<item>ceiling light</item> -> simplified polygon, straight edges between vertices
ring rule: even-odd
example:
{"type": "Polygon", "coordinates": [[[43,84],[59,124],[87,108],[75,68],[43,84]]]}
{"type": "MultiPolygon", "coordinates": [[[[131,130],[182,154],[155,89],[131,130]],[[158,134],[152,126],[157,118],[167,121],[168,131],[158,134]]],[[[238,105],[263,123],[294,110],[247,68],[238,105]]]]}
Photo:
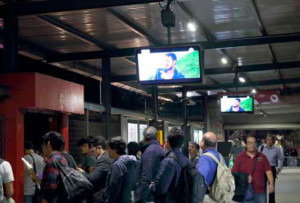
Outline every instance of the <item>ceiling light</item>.
{"type": "Polygon", "coordinates": [[[239,81],[242,83],[245,83],[246,81],[244,77],[239,77],[239,81]]]}
{"type": "Polygon", "coordinates": [[[195,27],[194,23],[188,23],[188,25],[187,25],[189,29],[193,32],[196,31],[196,27],[195,27]]]}
{"type": "Polygon", "coordinates": [[[221,60],[223,64],[227,64],[228,62],[226,58],[222,58],[221,60]]]}
{"type": "Polygon", "coordinates": [[[257,93],[256,89],[253,89],[251,92],[251,93],[256,94],[257,93]]]}

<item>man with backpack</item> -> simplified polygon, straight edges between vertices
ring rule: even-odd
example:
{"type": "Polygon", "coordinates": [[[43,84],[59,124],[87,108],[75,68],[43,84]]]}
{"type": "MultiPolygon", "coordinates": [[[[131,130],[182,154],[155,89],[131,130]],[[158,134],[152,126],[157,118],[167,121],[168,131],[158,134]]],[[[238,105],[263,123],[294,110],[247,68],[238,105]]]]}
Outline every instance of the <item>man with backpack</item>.
{"type": "MultiPolygon", "coordinates": [[[[24,158],[27,162],[31,164],[33,168],[33,172],[37,175],[41,174],[44,168],[44,161],[43,157],[40,156],[35,153],[34,152],[34,146],[32,142],[28,141],[24,141],[24,148],[25,154],[24,158]]],[[[39,189],[40,186],[31,179],[30,174],[26,173],[27,170],[25,168],[24,179],[24,203],[38,203],[38,192],[40,188],[39,189]]]]}
{"type": "Polygon", "coordinates": [[[13,184],[14,178],[12,169],[10,163],[0,158],[0,203],[6,203],[8,199],[12,198],[12,197],[14,194],[13,184]]]}
{"type": "Polygon", "coordinates": [[[216,149],[217,141],[217,136],[212,132],[207,132],[203,137],[202,141],[201,141],[200,145],[203,151],[203,155],[201,156],[197,165],[197,168],[202,175],[203,175],[208,186],[207,195],[205,195],[204,203],[223,202],[231,202],[232,198],[234,195],[235,187],[234,178],[231,173],[226,164],[225,160],[220,153],[218,153],[216,149]]]}
{"type": "Polygon", "coordinates": [[[137,180],[138,178],[137,189],[137,198],[136,202],[139,203],[154,202],[154,198],[149,189],[149,185],[150,185],[152,181],[154,181],[158,173],[159,167],[161,160],[163,160],[165,156],[165,153],[157,139],[157,130],[153,127],[151,126],[146,128],[143,132],[144,140],[143,142],[144,144],[141,150],[142,151],[142,155],[140,161],[140,166],[138,170],[138,175],[137,180]]]}
{"type": "Polygon", "coordinates": [[[183,196],[178,193],[181,192],[179,188],[182,184],[179,184],[180,180],[181,172],[184,167],[188,166],[189,162],[188,158],[184,156],[184,155],[180,150],[184,143],[184,132],[176,128],[170,130],[166,143],[166,148],[170,151],[166,154],[166,158],[162,161],[160,165],[159,172],[154,182],[152,182],[150,186],[150,190],[153,194],[155,198],[155,203],[182,203],[178,197],[183,196]]]}

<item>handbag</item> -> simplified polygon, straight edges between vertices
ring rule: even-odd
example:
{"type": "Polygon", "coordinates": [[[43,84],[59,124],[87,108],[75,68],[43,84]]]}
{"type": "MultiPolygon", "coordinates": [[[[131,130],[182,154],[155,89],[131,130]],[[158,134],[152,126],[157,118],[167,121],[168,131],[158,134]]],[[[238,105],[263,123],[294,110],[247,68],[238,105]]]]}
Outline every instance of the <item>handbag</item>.
{"type": "MultiPolygon", "coordinates": [[[[254,199],[255,199],[255,192],[251,183],[249,183],[247,189],[244,200],[246,201],[250,201],[254,199]]],[[[256,158],[253,170],[251,175],[253,178],[253,175],[255,171],[258,159],[259,158],[256,158]]]]}

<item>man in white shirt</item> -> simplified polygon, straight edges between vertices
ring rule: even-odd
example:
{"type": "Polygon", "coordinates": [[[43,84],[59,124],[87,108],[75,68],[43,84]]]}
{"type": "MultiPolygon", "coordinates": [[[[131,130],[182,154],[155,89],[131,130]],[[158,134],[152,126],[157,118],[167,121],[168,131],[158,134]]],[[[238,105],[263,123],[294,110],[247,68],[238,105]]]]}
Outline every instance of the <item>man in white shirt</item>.
{"type": "Polygon", "coordinates": [[[14,178],[13,173],[11,166],[8,162],[1,159],[0,160],[0,203],[6,203],[8,198],[9,200],[13,195],[14,194],[13,185],[14,178]]]}

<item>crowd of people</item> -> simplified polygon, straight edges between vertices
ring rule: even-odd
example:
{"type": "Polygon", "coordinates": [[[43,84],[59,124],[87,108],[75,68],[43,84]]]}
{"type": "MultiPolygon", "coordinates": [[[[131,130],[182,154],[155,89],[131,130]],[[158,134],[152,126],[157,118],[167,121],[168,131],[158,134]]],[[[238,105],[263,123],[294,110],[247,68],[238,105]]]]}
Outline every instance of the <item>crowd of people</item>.
{"type": "MultiPolygon", "coordinates": [[[[89,137],[79,140],[78,145],[85,158],[83,164],[77,165],[72,156],[65,151],[65,142],[63,136],[56,132],[50,132],[43,136],[43,157],[35,153],[33,144],[26,140],[24,145],[25,153],[24,158],[30,165],[24,164],[24,203],[62,203],[69,202],[68,195],[71,191],[76,192],[76,187],[70,189],[69,193],[66,193],[65,180],[71,173],[66,175],[61,172],[61,168],[66,168],[81,179],[84,178],[94,187],[83,196],[78,197],[77,202],[86,203],[187,203],[182,196],[187,188],[184,184],[191,184],[192,180],[184,177],[193,174],[193,177],[203,177],[205,190],[202,194],[204,203],[221,202],[267,203],[267,185],[269,193],[269,203],[275,203],[275,181],[283,165],[283,154],[275,145],[273,136],[267,136],[267,143],[257,148],[256,137],[248,136],[245,142],[245,149],[237,139],[235,145],[232,149],[230,155],[234,160],[232,171],[228,170],[226,161],[217,150],[217,136],[212,132],[207,132],[200,143],[190,142],[188,150],[190,157],[189,159],[182,153],[181,149],[184,144],[185,135],[180,129],[174,128],[168,133],[165,145],[166,152],[161,146],[157,138],[157,130],[150,126],[145,129],[143,133],[144,140],[142,146],[132,141],[127,145],[121,137],[114,137],[107,140],[103,136],[89,137]],[[228,184],[231,191],[224,191],[228,184]],[[200,147],[204,155],[199,156],[200,147]],[[228,196],[231,201],[224,201],[228,196]],[[230,181],[232,176],[234,182],[230,181]],[[214,188],[219,188],[217,192],[214,188]]],[[[14,179],[11,166],[8,162],[0,159],[0,184],[0,203],[5,203],[14,195],[13,184],[14,179]]],[[[81,189],[78,193],[82,194],[82,184],[81,189]]]]}

